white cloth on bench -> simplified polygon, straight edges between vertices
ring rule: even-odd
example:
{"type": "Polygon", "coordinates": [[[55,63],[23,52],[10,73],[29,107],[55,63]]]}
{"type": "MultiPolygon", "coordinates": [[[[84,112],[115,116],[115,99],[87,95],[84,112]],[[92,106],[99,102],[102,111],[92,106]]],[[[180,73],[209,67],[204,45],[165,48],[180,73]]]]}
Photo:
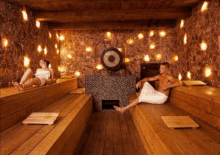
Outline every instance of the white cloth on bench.
{"type": "Polygon", "coordinates": [[[162,104],[167,100],[168,96],[154,89],[149,83],[150,82],[145,82],[143,88],[139,97],[139,103],[141,102],[145,102],[153,104],[162,104]]]}
{"type": "Polygon", "coordinates": [[[48,70],[41,69],[37,69],[37,71],[35,75],[35,77],[39,78],[41,81],[41,86],[45,85],[47,79],[48,80],[50,76],[50,71],[48,70]]]}

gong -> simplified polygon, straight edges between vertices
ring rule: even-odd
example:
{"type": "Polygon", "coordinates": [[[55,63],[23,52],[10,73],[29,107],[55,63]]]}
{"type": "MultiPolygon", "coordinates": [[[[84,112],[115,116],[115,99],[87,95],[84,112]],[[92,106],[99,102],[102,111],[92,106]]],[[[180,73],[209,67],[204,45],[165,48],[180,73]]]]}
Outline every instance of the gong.
{"type": "Polygon", "coordinates": [[[109,47],[107,48],[102,52],[101,57],[101,62],[104,67],[109,70],[116,70],[121,67],[121,65],[123,61],[123,57],[121,53],[117,48],[113,47],[109,47]]]}

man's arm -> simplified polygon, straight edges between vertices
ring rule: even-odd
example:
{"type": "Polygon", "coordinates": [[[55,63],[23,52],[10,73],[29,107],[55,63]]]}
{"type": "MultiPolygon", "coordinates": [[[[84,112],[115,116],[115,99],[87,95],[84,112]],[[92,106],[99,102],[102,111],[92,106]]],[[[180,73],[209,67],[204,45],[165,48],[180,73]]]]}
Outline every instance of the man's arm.
{"type": "Polygon", "coordinates": [[[171,84],[165,86],[166,89],[175,87],[180,86],[183,84],[181,83],[180,82],[180,81],[171,75],[172,76],[168,76],[170,77],[168,78],[171,83],[171,84]]]}
{"type": "Polygon", "coordinates": [[[142,82],[153,81],[159,80],[159,75],[157,75],[153,77],[145,78],[139,81],[141,82],[144,83],[142,82]]]}

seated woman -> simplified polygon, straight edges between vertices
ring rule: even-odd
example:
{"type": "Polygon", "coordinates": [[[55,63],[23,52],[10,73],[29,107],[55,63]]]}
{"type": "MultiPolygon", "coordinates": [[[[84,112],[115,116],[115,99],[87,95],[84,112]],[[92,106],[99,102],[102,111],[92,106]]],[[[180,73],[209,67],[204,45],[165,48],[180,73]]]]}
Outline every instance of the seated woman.
{"type": "Polygon", "coordinates": [[[57,81],[54,78],[54,73],[53,69],[48,68],[48,67],[50,63],[48,60],[40,60],[39,64],[43,68],[37,69],[35,76],[30,68],[26,71],[21,79],[20,83],[16,82],[12,82],[16,89],[21,90],[25,90],[23,89],[28,87],[35,86],[44,86],[42,85],[53,83],[57,81]],[[51,79],[50,81],[48,80],[49,78],[51,79]]]}

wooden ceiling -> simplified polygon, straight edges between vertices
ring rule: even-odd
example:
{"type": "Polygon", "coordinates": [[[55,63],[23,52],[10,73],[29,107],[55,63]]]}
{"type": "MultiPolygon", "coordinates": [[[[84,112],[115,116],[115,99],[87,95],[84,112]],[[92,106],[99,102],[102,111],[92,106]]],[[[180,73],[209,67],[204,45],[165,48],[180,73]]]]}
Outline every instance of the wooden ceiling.
{"type": "Polygon", "coordinates": [[[160,28],[170,28],[175,27],[177,19],[181,19],[189,17],[192,13],[192,8],[198,4],[200,0],[8,0],[12,3],[23,6],[28,6],[31,10],[35,12],[36,20],[43,21],[47,21],[49,24],[51,29],[59,30],[64,29],[75,29],[79,30],[94,29],[137,29],[160,28]]]}

